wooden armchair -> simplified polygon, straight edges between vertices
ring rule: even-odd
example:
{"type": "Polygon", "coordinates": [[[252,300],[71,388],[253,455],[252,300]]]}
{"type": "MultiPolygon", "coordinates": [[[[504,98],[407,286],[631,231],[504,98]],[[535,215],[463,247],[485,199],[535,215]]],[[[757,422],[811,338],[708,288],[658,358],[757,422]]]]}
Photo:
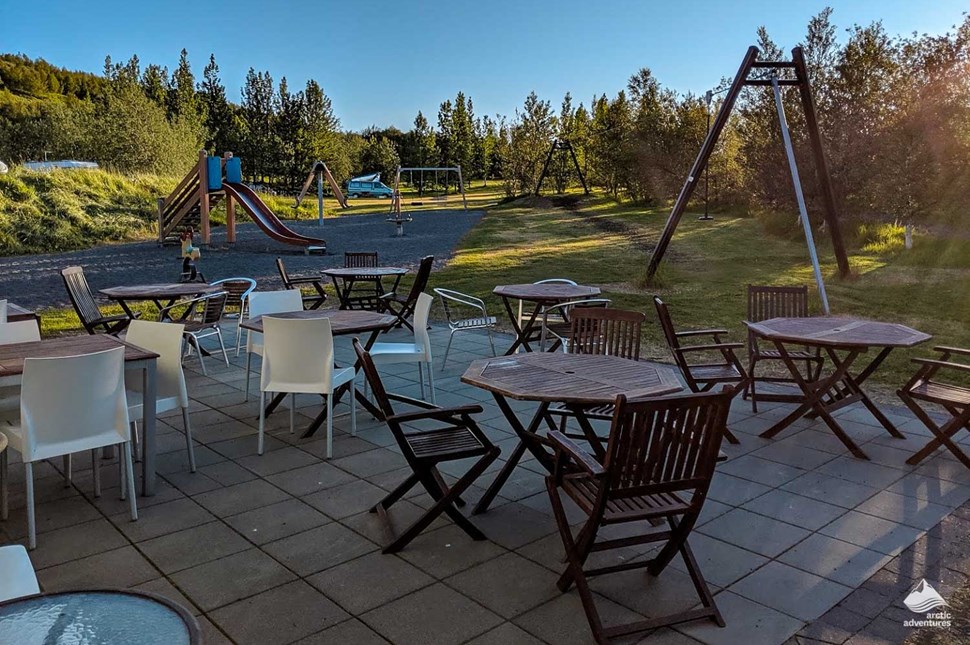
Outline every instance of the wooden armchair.
{"type": "Polygon", "coordinates": [[[83,268],[79,266],[73,266],[63,269],[61,273],[67,293],[84,329],[90,334],[107,333],[116,336],[127,328],[132,319],[127,314],[103,315],[84,274],[83,268]]]}
{"type": "Polygon", "coordinates": [[[324,289],[322,276],[318,278],[310,276],[300,277],[292,277],[287,272],[282,258],[277,258],[276,263],[279,273],[285,288],[292,290],[302,291],[302,285],[311,285],[316,293],[302,294],[304,309],[311,310],[317,309],[321,307],[327,299],[327,295],[324,289]]]}
{"type": "Polygon", "coordinates": [[[911,465],[916,465],[943,445],[966,467],[970,469],[970,459],[953,440],[954,435],[962,428],[970,429],[970,388],[937,380],[939,372],[962,373],[965,377],[970,371],[970,365],[953,361],[954,354],[959,357],[970,357],[970,349],[940,346],[933,349],[941,355],[937,358],[914,358],[913,361],[921,366],[914,375],[897,393],[903,401],[932,433],[935,437],[905,462],[911,465]],[[944,409],[949,415],[949,419],[940,426],[918,402],[933,404],[944,409]]]}
{"type": "MultiPolygon", "coordinates": [[[[343,303],[348,308],[355,309],[376,310],[379,306],[379,299],[383,294],[380,277],[359,275],[353,278],[345,278],[344,283],[344,291],[343,303]],[[360,284],[360,288],[354,287],[360,284]]],[[[370,268],[379,266],[379,256],[377,252],[344,252],[344,268],[370,268]]]]}
{"type": "MultiPolygon", "coordinates": [[[[743,343],[725,342],[721,338],[729,332],[723,329],[708,329],[681,331],[675,329],[666,304],[656,295],[654,301],[658,316],[666,343],[690,390],[697,393],[709,391],[718,385],[731,385],[735,394],[746,389],[749,376],[734,351],[745,348],[743,343]],[[721,360],[716,362],[695,362],[690,358],[698,354],[720,356],[721,360]],[[688,345],[681,345],[681,339],[703,338],[708,336],[713,342],[688,345]]],[[[725,434],[730,443],[740,443],[728,429],[725,434]]]]}
{"type": "Polygon", "coordinates": [[[399,294],[396,290],[380,296],[378,310],[382,312],[389,312],[398,317],[394,327],[399,329],[402,325],[413,331],[413,325],[407,320],[413,315],[418,296],[426,290],[434,260],[434,256],[429,255],[421,259],[415,279],[406,295],[399,294]]]}
{"type": "Polygon", "coordinates": [[[733,393],[727,386],[721,392],[668,397],[630,404],[623,395],[617,396],[605,459],[600,462],[563,434],[552,430],[547,437],[557,453],[553,473],[545,479],[566,555],[567,567],[557,583],[563,593],[575,583],[596,643],[608,643],[609,639],[686,621],[708,618],[723,628],[725,624],[687,541],[702,509],[714,472],[733,393]],[[588,577],[647,567],[648,574],[658,577],[676,555],[680,553],[702,605],[671,615],[614,626],[604,627],[588,583],[588,577]],[[665,543],[653,558],[598,568],[584,569],[589,553],[655,542],[665,543]],[[563,503],[563,497],[569,497],[587,518],[575,537],[563,503]],[[630,525],[621,536],[596,540],[602,526],[630,525]],[[651,530],[650,524],[667,522],[668,531],[651,530]]]}
{"type": "Polygon", "coordinates": [[[371,356],[355,338],[353,344],[359,362],[379,407],[402,453],[412,470],[411,474],[370,511],[381,515],[387,529],[388,541],[383,550],[385,554],[398,552],[423,531],[443,512],[474,540],[484,540],[485,536],[457,509],[465,504],[460,496],[489,466],[499,455],[500,449],[493,445],[471,416],[484,410],[478,405],[442,408],[424,401],[386,392],[371,356]],[[394,535],[386,512],[419,482],[435,502],[425,513],[400,534],[394,535]],[[449,487],[437,469],[440,463],[477,458],[465,474],[449,487]],[[419,409],[413,412],[395,413],[390,400],[402,402],[419,409]],[[420,422],[431,422],[436,427],[417,429],[408,426],[420,422]]]}
{"type": "MultiPolygon", "coordinates": [[[[808,286],[771,286],[747,285],[747,321],[756,322],[779,317],[809,317],[808,286]]],[[[780,353],[775,349],[764,349],[760,347],[756,336],[749,329],[748,336],[749,365],[748,369],[749,381],[744,398],[750,398],[753,412],[757,412],[757,400],[770,401],[795,402],[802,400],[801,394],[768,393],[756,394],[756,383],[793,383],[791,376],[756,376],[756,369],[759,362],[768,361],[783,361],[780,353]]],[[[788,355],[797,361],[804,361],[807,381],[817,380],[823,366],[824,359],[819,348],[813,350],[807,348],[800,350],[790,350],[788,355]]]]}

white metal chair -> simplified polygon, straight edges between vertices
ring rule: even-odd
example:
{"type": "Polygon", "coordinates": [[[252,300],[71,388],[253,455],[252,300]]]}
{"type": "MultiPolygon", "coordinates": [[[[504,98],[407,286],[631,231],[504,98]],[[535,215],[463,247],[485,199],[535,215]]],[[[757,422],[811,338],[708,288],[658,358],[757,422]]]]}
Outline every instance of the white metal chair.
{"type": "MultiPolygon", "coordinates": [[[[281,290],[277,291],[253,292],[249,297],[249,319],[268,314],[302,311],[303,305],[302,294],[297,290],[281,290]]],[[[249,400],[252,354],[263,356],[263,334],[249,331],[247,335],[246,348],[247,352],[245,401],[249,400]]]]}
{"type": "Polygon", "coordinates": [[[424,377],[424,366],[427,366],[431,403],[436,404],[436,399],[433,376],[433,364],[430,340],[428,332],[428,320],[433,299],[428,293],[422,293],[418,296],[414,312],[413,320],[414,334],[414,342],[409,343],[381,342],[374,343],[368,352],[376,365],[409,362],[414,362],[418,364],[422,400],[426,399],[424,377]]]}
{"type": "Polygon", "coordinates": [[[262,455],[264,446],[265,396],[267,392],[291,394],[290,415],[290,432],[294,430],[295,394],[317,394],[325,396],[327,413],[326,429],[327,437],[327,458],[332,457],[333,428],[333,392],[341,386],[350,383],[350,388],[348,404],[351,409],[352,434],[356,436],[356,404],[353,383],[356,373],[354,367],[336,368],[334,364],[334,351],[332,331],[329,319],[284,319],[268,316],[263,318],[263,355],[260,384],[260,403],[258,453],[262,455]]]}
{"type": "MultiPolygon", "coordinates": [[[[156,414],[181,408],[186,438],[186,444],[191,473],[196,471],[196,465],[188,411],[189,401],[181,360],[184,325],[176,323],[165,323],[136,320],[129,325],[125,341],[158,354],[157,365],[157,383],[156,414]]],[[[139,453],[137,447],[139,443],[137,423],[144,418],[142,384],[141,374],[136,374],[131,378],[126,378],[128,409],[136,458],[139,453]]]]}
{"type": "MultiPolygon", "coordinates": [[[[566,285],[577,286],[576,282],[570,279],[562,278],[553,278],[536,281],[532,284],[564,284],[566,285]]],[[[530,315],[525,315],[523,308],[523,301],[519,300],[518,307],[517,321],[520,327],[532,316],[530,315]]]]}
{"type": "MultiPolygon", "coordinates": [[[[24,361],[21,402],[21,425],[0,425],[0,430],[8,439],[10,447],[21,454],[26,470],[28,537],[30,550],[36,547],[36,526],[34,506],[33,462],[88,450],[92,451],[95,496],[100,496],[100,471],[98,465],[97,450],[103,447],[122,444],[122,491],[127,487],[131,519],[137,520],[128,409],[124,381],[124,347],[106,351],[74,356],[53,358],[29,358],[24,361]]],[[[0,458],[7,460],[7,450],[0,458]]]]}
{"type": "Polygon", "coordinates": [[[0,602],[40,593],[39,585],[33,567],[26,550],[22,545],[8,545],[0,547],[0,602]]]}
{"type": "Polygon", "coordinates": [[[486,330],[493,357],[496,353],[492,337],[492,329],[496,324],[496,317],[488,315],[484,301],[479,298],[453,290],[441,288],[434,288],[433,291],[438,295],[445,313],[450,330],[450,334],[444,355],[441,369],[444,370],[454,335],[458,332],[480,330],[486,330]],[[474,314],[468,317],[461,315],[467,312],[474,314]]]}
{"type": "MultiPolygon", "coordinates": [[[[39,328],[36,322],[32,320],[10,322],[0,322],[0,345],[41,341],[39,328]]],[[[15,420],[19,417],[20,395],[20,386],[6,386],[0,388],[0,420],[15,420]]]]}
{"type": "Polygon", "coordinates": [[[221,286],[228,296],[226,305],[227,309],[231,308],[236,310],[230,313],[224,313],[224,318],[236,320],[236,352],[234,356],[238,357],[241,351],[242,333],[241,325],[248,317],[248,296],[255,291],[257,284],[254,279],[245,277],[234,277],[218,280],[209,284],[213,286],[221,286]]]}

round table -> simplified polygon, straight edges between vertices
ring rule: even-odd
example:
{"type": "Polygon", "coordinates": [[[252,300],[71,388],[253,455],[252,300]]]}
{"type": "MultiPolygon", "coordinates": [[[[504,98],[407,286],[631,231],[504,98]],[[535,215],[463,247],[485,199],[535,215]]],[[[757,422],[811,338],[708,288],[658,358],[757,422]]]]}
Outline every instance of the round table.
{"type": "Polygon", "coordinates": [[[343,267],[322,270],[322,274],[330,277],[333,282],[340,304],[340,309],[377,309],[380,296],[395,291],[402,276],[408,273],[406,269],[399,267],[343,267]],[[386,289],[383,284],[383,278],[394,277],[394,282],[390,289],[386,289]],[[366,283],[373,286],[371,288],[359,289],[354,294],[354,287],[356,283],[366,283]]]}
{"type": "Polygon", "coordinates": [[[676,368],[612,356],[539,351],[473,361],[461,378],[461,382],[491,392],[504,416],[520,441],[491,485],[475,507],[474,513],[483,512],[502,488],[527,449],[551,473],[554,465],[554,456],[546,439],[537,433],[551,403],[562,403],[571,409],[589,439],[595,439],[595,434],[583,414],[583,409],[612,404],[620,393],[632,400],[641,400],[675,393],[684,390],[676,368]],[[519,420],[507,399],[538,402],[539,406],[527,427],[519,420]]]}
{"type": "MultiPolygon", "coordinates": [[[[591,298],[601,295],[601,290],[597,287],[556,283],[532,283],[528,284],[499,285],[493,289],[493,293],[501,297],[516,335],[516,339],[507,351],[506,355],[514,354],[520,346],[527,352],[533,352],[529,342],[536,339],[531,337],[537,322],[542,323],[541,313],[545,307],[560,303],[591,298]],[[534,308],[523,326],[513,306],[511,301],[525,301],[534,303],[534,308]]],[[[557,349],[555,343],[552,349],[557,349]]]]}
{"type": "Polygon", "coordinates": [[[49,643],[138,643],[142,645],[194,645],[201,642],[201,631],[198,622],[186,609],[162,596],[145,592],[108,589],[41,594],[13,599],[0,603],[0,639],[14,635],[17,645],[45,645],[49,643]]]}
{"type": "Polygon", "coordinates": [[[148,301],[153,302],[160,312],[164,309],[171,306],[181,299],[196,297],[219,292],[224,289],[220,286],[215,286],[203,283],[159,283],[151,284],[121,286],[102,289],[99,293],[112,300],[117,301],[124,310],[130,317],[134,318],[134,314],[128,306],[127,302],[148,301]]]}
{"type": "Polygon", "coordinates": [[[869,398],[861,387],[895,347],[913,347],[930,339],[930,335],[901,324],[833,316],[775,318],[758,322],[745,322],[754,336],[774,343],[782,359],[803,395],[802,402],[794,411],[761,434],[765,438],[772,438],[799,418],[809,413],[815,413],[855,456],[862,459],[869,458],[845,432],[831,413],[854,402],[861,402],[889,433],[896,438],[903,438],[902,434],[869,398]],[[807,382],[788,351],[788,345],[818,348],[826,353],[833,368],[828,375],[819,375],[818,381],[807,382]],[[881,349],[864,369],[854,374],[849,369],[859,356],[868,352],[871,347],[881,349]]]}

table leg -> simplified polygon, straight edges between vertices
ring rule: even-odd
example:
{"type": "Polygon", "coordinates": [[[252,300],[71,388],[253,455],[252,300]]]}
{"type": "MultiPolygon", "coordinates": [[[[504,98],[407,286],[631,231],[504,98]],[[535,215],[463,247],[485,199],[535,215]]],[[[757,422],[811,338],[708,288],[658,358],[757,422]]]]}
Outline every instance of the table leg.
{"type": "Polygon", "coordinates": [[[143,446],[144,456],[142,462],[142,495],[147,496],[154,496],[156,491],[156,411],[157,389],[157,363],[155,359],[147,360],[143,373],[143,446]]]}
{"type": "Polygon", "coordinates": [[[122,299],[117,301],[123,310],[123,311],[129,318],[133,320],[136,318],[135,314],[129,306],[126,300],[122,299]]]}
{"type": "Polygon", "coordinates": [[[597,460],[602,463],[605,458],[605,450],[603,438],[597,435],[587,416],[582,408],[572,408],[572,411],[584,435],[586,440],[590,445],[597,460]]]}
{"type": "MultiPolygon", "coordinates": [[[[861,384],[871,375],[892,351],[892,347],[885,347],[870,364],[855,377],[847,372],[842,382],[852,394],[854,400],[859,400],[891,435],[896,438],[905,439],[903,435],[870,399],[861,388],[861,384]]],[[[826,349],[833,363],[839,360],[835,351],[831,349],[826,349]]]]}
{"type": "Polygon", "coordinates": [[[535,323],[542,308],[542,304],[537,302],[533,311],[530,317],[524,326],[520,326],[515,312],[512,306],[509,298],[503,296],[503,301],[514,331],[516,332],[516,339],[504,355],[510,355],[515,354],[520,345],[527,352],[533,351],[527,340],[534,327],[535,323]]]}
{"type": "Polygon", "coordinates": [[[554,465],[554,457],[546,449],[547,443],[538,433],[539,427],[545,418],[549,403],[545,402],[540,403],[538,408],[527,428],[523,426],[503,396],[493,392],[495,400],[520,441],[505,464],[474,508],[471,514],[478,514],[486,511],[491,503],[507,481],[526,451],[528,449],[546,469],[551,472],[554,465]]]}

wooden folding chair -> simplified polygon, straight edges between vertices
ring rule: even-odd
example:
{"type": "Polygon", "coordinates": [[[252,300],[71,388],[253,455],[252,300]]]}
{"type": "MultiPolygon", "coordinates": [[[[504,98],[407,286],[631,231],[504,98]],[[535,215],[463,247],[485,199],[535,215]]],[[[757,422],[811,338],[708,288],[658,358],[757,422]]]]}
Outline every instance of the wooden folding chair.
{"type": "MultiPolygon", "coordinates": [[[[745,348],[742,343],[722,342],[721,337],[729,332],[723,329],[707,329],[683,331],[679,332],[674,328],[667,305],[656,295],[654,301],[661,327],[668,347],[690,390],[697,393],[709,391],[717,385],[731,385],[735,394],[745,391],[749,377],[733,350],[745,348]],[[707,363],[694,363],[689,360],[690,355],[698,352],[710,354],[720,354],[723,362],[707,363]],[[703,344],[682,346],[680,340],[684,338],[702,337],[709,336],[714,342],[703,344]]],[[[731,444],[738,444],[738,440],[730,430],[725,430],[725,436],[731,444]]]]}
{"type": "Polygon", "coordinates": [[[482,406],[477,405],[443,408],[412,398],[387,392],[371,357],[356,338],[353,345],[365,377],[401,451],[412,470],[411,474],[370,511],[380,514],[387,530],[388,544],[382,549],[385,554],[398,552],[423,531],[443,512],[474,540],[482,540],[486,537],[457,509],[465,504],[460,496],[488,467],[498,456],[500,451],[478,427],[471,415],[483,412],[482,406]],[[418,519],[403,531],[395,535],[387,511],[419,482],[434,500],[433,505],[418,519]],[[449,487],[437,469],[440,463],[478,457],[465,474],[449,487]],[[417,411],[397,414],[391,404],[392,399],[421,409],[417,411]],[[434,422],[436,427],[429,429],[416,429],[405,426],[418,422],[434,422]]]}
{"type": "MultiPolygon", "coordinates": [[[[756,322],[779,317],[809,317],[808,292],[807,286],[775,286],[747,285],[747,321],[756,322]]],[[[757,401],[801,402],[802,394],[767,393],[758,395],[756,391],[756,383],[794,383],[791,376],[756,376],[756,368],[759,362],[766,361],[784,362],[779,350],[761,348],[754,333],[749,330],[748,335],[749,364],[748,368],[749,382],[744,395],[746,399],[750,398],[753,412],[757,412],[757,401]]],[[[789,357],[798,362],[805,361],[806,380],[813,381],[818,380],[824,361],[820,349],[805,349],[788,351],[789,357]]]]}
{"type": "Polygon", "coordinates": [[[293,277],[288,274],[282,258],[277,257],[276,264],[285,289],[301,291],[304,309],[311,310],[319,309],[327,299],[327,295],[324,289],[322,276],[318,277],[307,276],[305,277],[293,277]],[[311,285],[316,293],[307,294],[302,293],[301,285],[311,285]]]}
{"type": "Polygon", "coordinates": [[[545,479],[566,555],[567,568],[557,583],[563,593],[575,582],[596,643],[608,643],[610,638],[706,617],[723,627],[724,622],[687,541],[698,518],[712,480],[733,392],[726,386],[718,393],[689,394],[630,404],[624,395],[617,396],[605,459],[601,463],[560,432],[552,431],[547,435],[556,452],[554,472],[545,479]],[[702,606],[667,616],[608,627],[603,625],[588,583],[588,577],[646,567],[651,576],[658,576],[678,553],[683,559],[702,606]],[[591,569],[583,569],[589,553],[657,542],[665,542],[653,558],[591,569]],[[565,495],[588,517],[575,537],[562,502],[565,495]],[[639,523],[645,531],[623,530],[623,537],[596,539],[601,527],[639,523]],[[667,522],[667,531],[650,530],[648,522],[667,522]]]}
{"type": "Polygon", "coordinates": [[[970,459],[953,440],[953,436],[962,428],[970,429],[970,388],[942,382],[934,380],[940,370],[950,370],[956,372],[970,372],[970,365],[950,361],[953,355],[970,356],[970,350],[952,347],[937,346],[933,349],[941,354],[938,359],[914,358],[913,361],[921,365],[915,375],[896,393],[933,434],[934,438],[905,462],[915,466],[940,447],[944,446],[962,463],[970,469],[970,459]],[[918,402],[920,401],[944,408],[951,418],[940,426],[918,402]]]}
{"type": "MultiPolygon", "coordinates": [[[[132,319],[126,314],[119,314],[107,316],[103,315],[91,289],[87,281],[82,266],[71,266],[62,270],[61,275],[71,302],[84,328],[89,334],[106,333],[116,336],[127,328],[132,319]]],[[[136,319],[140,313],[136,312],[136,319]]]]}
{"type": "MultiPolygon", "coordinates": [[[[355,309],[377,310],[379,305],[379,299],[383,294],[380,277],[376,276],[359,275],[352,278],[345,278],[344,283],[345,294],[342,299],[347,308],[355,309]]],[[[344,268],[370,268],[379,266],[379,256],[377,252],[344,252],[344,268]]]]}
{"type": "Polygon", "coordinates": [[[435,257],[430,255],[422,258],[415,277],[408,294],[403,296],[394,291],[382,295],[379,299],[379,312],[390,312],[398,318],[393,328],[400,328],[402,325],[413,331],[413,327],[407,319],[412,316],[416,305],[418,296],[426,290],[435,257]]]}

